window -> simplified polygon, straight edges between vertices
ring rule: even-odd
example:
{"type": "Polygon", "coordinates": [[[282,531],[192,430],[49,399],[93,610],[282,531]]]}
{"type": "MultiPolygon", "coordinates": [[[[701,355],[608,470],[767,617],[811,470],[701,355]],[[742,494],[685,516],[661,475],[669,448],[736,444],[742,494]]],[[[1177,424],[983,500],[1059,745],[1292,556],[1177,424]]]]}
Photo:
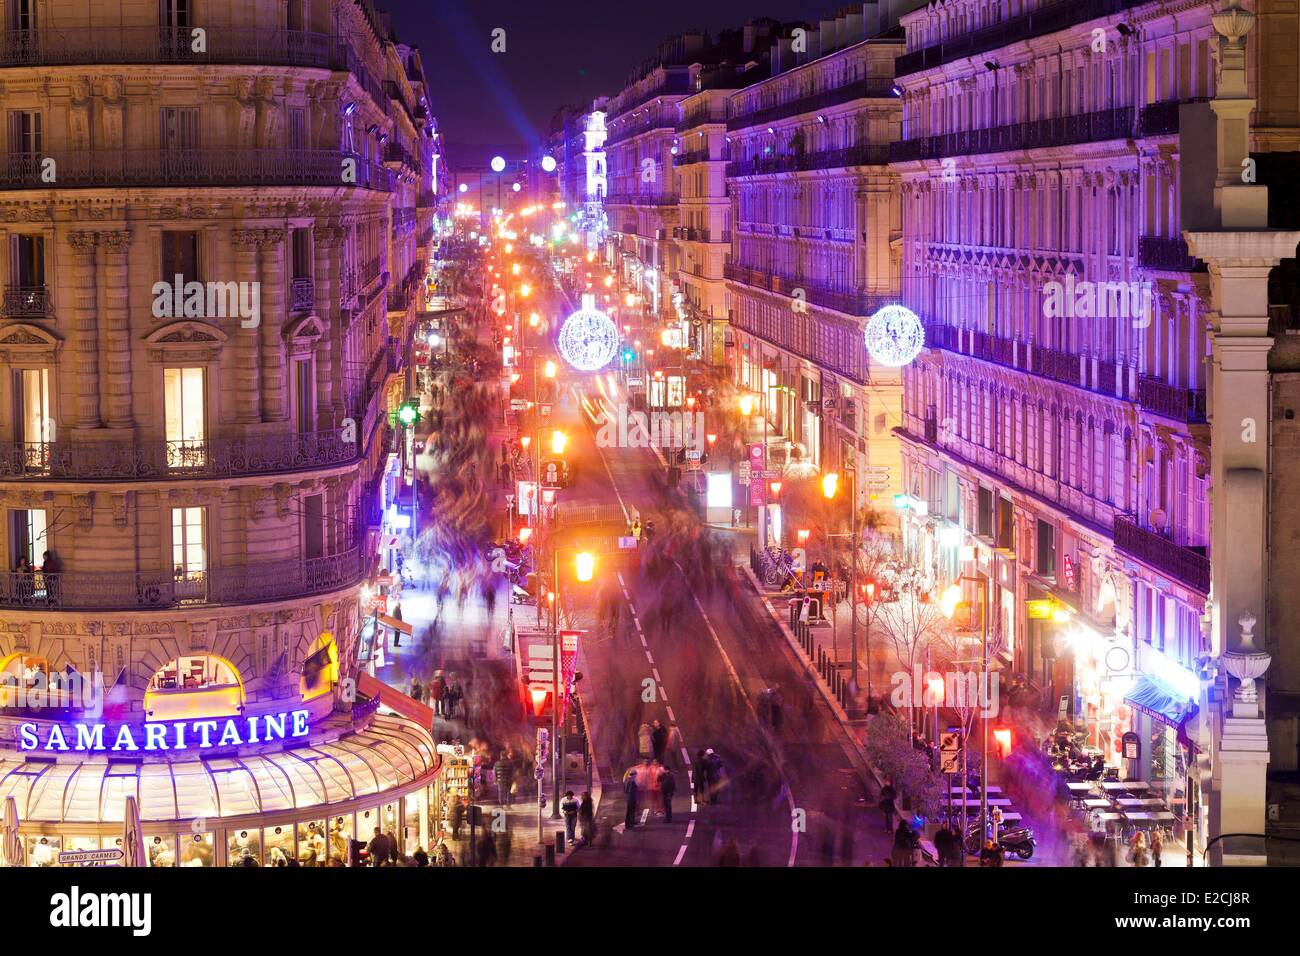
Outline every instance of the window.
{"type": "Polygon", "coordinates": [[[198,270],[198,232],[166,231],[161,234],[162,249],[161,266],[161,280],[168,283],[175,282],[178,274],[181,278],[180,282],[200,281],[198,270]]]}
{"type": "Polygon", "coordinates": [[[288,112],[288,145],[290,150],[299,151],[305,149],[307,145],[305,114],[304,108],[290,108],[288,112]]]}
{"type": "Polygon", "coordinates": [[[44,509],[12,510],[10,514],[10,558],[15,569],[24,558],[30,568],[41,564],[43,556],[49,549],[47,534],[47,517],[44,509]]]}
{"type": "Polygon", "coordinates": [[[40,235],[11,235],[10,240],[10,283],[12,288],[22,291],[43,289],[45,285],[44,260],[44,237],[40,235]]]}
{"type": "Polygon", "coordinates": [[[172,508],[172,540],[174,576],[177,582],[187,582],[202,581],[206,568],[206,556],[204,534],[205,516],[203,507],[172,508]]]}
{"type": "Polygon", "coordinates": [[[312,358],[308,357],[294,360],[293,368],[294,410],[298,434],[309,434],[315,430],[314,416],[315,410],[315,386],[314,363],[312,358]]]}
{"type": "Polygon", "coordinates": [[[1056,572],[1055,527],[1049,523],[1039,519],[1036,526],[1036,573],[1043,576],[1055,578],[1056,572]]]}
{"type": "Polygon", "coordinates": [[[8,151],[12,159],[16,155],[37,157],[41,154],[43,142],[42,133],[42,116],[39,111],[23,110],[11,110],[8,114],[8,151]]]}
{"type": "Polygon", "coordinates": [[[164,370],[165,425],[169,468],[198,467],[206,464],[205,431],[205,373],[203,368],[169,368],[164,370]]]}
{"type": "Polygon", "coordinates": [[[144,704],[146,720],[156,721],[222,717],[239,715],[244,702],[244,693],[241,675],[229,661],[212,655],[202,654],[179,657],[169,661],[153,673],[146,687],[144,704]]]}
{"type": "Polygon", "coordinates": [[[324,529],[323,494],[307,495],[303,500],[303,556],[307,559],[321,558],[324,553],[324,529]]]}
{"type": "Polygon", "coordinates": [[[977,524],[976,533],[982,537],[993,538],[993,527],[994,518],[993,507],[993,495],[990,489],[982,487],[978,488],[977,507],[977,524]]]}
{"type": "Polygon", "coordinates": [[[34,454],[41,456],[44,452],[43,447],[54,440],[54,425],[49,403],[49,370],[44,368],[34,369],[17,369],[13,371],[14,440],[23,446],[29,458],[34,454]]]}
{"type": "MultiPolygon", "coordinates": [[[[198,107],[188,108],[165,107],[160,110],[160,147],[162,151],[161,160],[163,175],[181,179],[198,174],[201,158],[199,151],[199,111],[198,107]]],[[[178,41],[188,44],[188,36],[182,36],[178,41]]]]}

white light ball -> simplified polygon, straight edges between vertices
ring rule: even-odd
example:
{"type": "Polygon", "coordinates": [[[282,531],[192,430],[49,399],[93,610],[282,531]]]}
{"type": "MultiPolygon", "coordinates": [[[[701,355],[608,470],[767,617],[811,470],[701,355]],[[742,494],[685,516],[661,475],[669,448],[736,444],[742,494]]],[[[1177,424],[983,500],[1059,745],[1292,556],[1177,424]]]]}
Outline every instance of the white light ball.
{"type": "Polygon", "coordinates": [[[590,303],[584,302],[583,308],[571,314],[565,321],[559,334],[558,345],[561,353],[569,364],[580,371],[596,371],[608,364],[617,353],[619,344],[619,332],[612,320],[603,312],[596,309],[590,303]]]}
{"type": "Polygon", "coordinates": [[[899,367],[909,364],[919,353],[924,346],[924,327],[918,316],[908,308],[897,304],[892,304],[882,308],[871,317],[865,328],[865,344],[873,360],[888,367],[899,367]]]}

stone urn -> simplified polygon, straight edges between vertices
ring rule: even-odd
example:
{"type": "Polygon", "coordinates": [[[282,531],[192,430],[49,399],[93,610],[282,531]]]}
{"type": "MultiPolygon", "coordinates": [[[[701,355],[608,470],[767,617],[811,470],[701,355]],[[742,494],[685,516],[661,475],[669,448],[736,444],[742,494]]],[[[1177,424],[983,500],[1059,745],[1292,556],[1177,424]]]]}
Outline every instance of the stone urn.
{"type": "Polygon", "coordinates": [[[1263,676],[1271,664],[1271,655],[1255,647],[1253,629],[1257,620],[1253,614],[1247,612],[1237,620],[1241,628],[1241,639],[1238,647],[1222,654],[1222,661],[1229,674],[1240,683],[1234,694],[1234,716],[1258,716],[1258,693],[1255,681],[1263,676]]]}

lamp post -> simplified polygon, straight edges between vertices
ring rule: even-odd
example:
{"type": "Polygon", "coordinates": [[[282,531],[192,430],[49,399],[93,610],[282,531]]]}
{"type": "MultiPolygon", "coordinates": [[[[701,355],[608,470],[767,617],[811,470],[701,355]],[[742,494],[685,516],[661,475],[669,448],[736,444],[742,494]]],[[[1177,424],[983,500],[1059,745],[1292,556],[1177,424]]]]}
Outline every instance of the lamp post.
{"type": "MultiPolygon", "coordinates": [[[[560,661],[561,653],[558,630],[559,588],[559,552],[573,549],[552,546],[552,589],[548,594],[551,606],[551,639],[553,662],[552,732],[552,785],[553,791],[551,819],[559,819],[560,785],[559,734],[560,683],[561,675],[560,661]]],[[[580,583],[589,583],[594,577],[595,558],[587,552],[577,552],[575,563],[575,576],[580,583]]],[[[541,833],[539,824],[539,839],[541,833]]]]}
{"type": "MultiPolygon", "coordinates": [[[[981,572],[973,575],[961,575],[960,581],[971,581],[979,588],[981,613],[981,681],[986,683],[988,679],[988,611],[989,577],[981,572]]],[[[981,708],[981,743],[982,757],[980,819],[981,847],[987,837],[989,769],[988,758],[988,716],[985,708],[981,708]]],[[[953,585],[945,595],[941,606],[944,614],[951,619],[955,611],[960,589],[958,585],[953,585]]],[[[963,799],[963,826],[962,841],[966,838],[966,819],[963,799]]]]}

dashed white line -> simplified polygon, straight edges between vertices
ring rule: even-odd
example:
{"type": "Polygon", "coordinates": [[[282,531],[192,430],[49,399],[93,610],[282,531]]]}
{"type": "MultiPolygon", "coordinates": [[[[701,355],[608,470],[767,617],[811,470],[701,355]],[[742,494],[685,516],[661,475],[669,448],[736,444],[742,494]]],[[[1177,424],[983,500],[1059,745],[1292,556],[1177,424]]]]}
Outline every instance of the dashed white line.
{"type": "MultiPolygon", "coordinates": [[[[676,866],[680,865],[687,851],[688,847],[688,843],[683,843],[680,847],[673,865],[676,866]]],[[[688,837],[689,839],[689,832],[688,837]]]]}
{"type": "Polygon", "coordinates": [[[666,708],[666,712],[670,722],[675,722],[675,717],[672,707],[666,708]]]}
{"type": "Polygon", "coordinates": [[[654,665],[653,659],[651,659],[652,669],[652,673],[657,684],[661,682],[660,675],[656,667],[652,666],[654,665]]]}

